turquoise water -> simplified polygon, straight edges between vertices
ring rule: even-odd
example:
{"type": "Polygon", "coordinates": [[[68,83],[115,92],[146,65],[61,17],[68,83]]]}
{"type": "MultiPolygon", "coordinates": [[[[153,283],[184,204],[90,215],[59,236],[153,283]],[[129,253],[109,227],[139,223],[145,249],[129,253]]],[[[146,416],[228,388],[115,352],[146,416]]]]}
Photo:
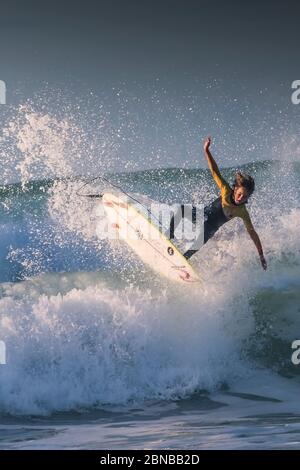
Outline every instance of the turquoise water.
{"type": "MultiPolygon", "coordinates": [[[[263,243],[269,267],[267,273],[261,269],[255,248],[245,232],[241,221],[235,220],[229,223],[191,259],[205,281],[202,286],[190,289],[172,285],[149,270],[119,241],[100,240],[96,235],[98,220],[96,208],[102,202],[78,196],[86,179],[81,177],[40,180],[3,185],[0,194],[0,258],[0,340],[5,341],[7,365],[0,365],[0,448],[299,448],[299,367],[291,362],[291,342],[300,337],[299,313],[300,259],[299,164],[265,161],[249,164],[241,169],[255,175],[257,190],[249,205],[249,211],[263,243]]],[[[174,168],[112,174],[108,177],[127,191],[165,203],[206,203],[218,195],[207,170],[190,170],[174,168]]],[[[92,192],[109,190],[108,183],[98,180],[83,189],[92,192]]],[[[235,168],[223,169],[224,176],[233,181],[235,168]]]]}

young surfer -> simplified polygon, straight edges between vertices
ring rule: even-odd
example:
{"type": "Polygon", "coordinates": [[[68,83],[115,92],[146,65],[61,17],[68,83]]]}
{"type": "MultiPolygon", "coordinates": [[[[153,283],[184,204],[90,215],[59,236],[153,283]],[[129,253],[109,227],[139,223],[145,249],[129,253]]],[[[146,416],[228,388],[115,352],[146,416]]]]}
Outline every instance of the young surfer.
{"type": "MultiPolygon", "coordinates": [[[[208,164],[210,170],[214,179],[220,190],[220,196],[210,204],[204,208],[204,243],[206,243],[217,231],[223,224],[236,217],[240,217],[243,221],[247,231],[250,237],[256,246],[263,269],[267,270],[267,263],[264,256],[262,245],[260,239],[253,226],[248,212],[245,205],[252,194],[254,190],[255,186],[253,178],[248,175],[244,175],[239,172],[236,174],[235,181],[232,188],[222,176],[216,163],[210,152],[209,148],[211,143],[210,136],[204,141],[204,151],[208,164]]],[[[197,250],[189,250],[183,255],[189,259],[197,250]]],[[[171,238],[174,238],[174,215],[171,221],[171,238]]]]}

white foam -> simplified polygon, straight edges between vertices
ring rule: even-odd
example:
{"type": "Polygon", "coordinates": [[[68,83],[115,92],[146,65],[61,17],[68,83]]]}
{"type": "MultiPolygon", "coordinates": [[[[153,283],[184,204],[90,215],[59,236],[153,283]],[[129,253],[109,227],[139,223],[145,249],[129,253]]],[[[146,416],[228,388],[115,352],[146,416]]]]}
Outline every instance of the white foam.
{"type": "Polygon", "coordinates": [[[239,357],[239,347],[243,335],[248,334],[244,325],[243,334],[236,335],[236,330],[225,324],[223,316],[227,307],[208,299],[201,303],[201,296],[191,301],[186,294],[176,298],[166,291],[157,297],[150,291],[144,291],[131,287],[113,290],[103,284],[81,289],[71,289],[64,295],[37,295],[38,279],[34,284],[34,294],[30,296],[32,281],[7,286],[5,296],[0,301],[1,323],[0,330],[7,347],[7,365],[0,370],[1,377],[0,408],[11,413],[27,413],[32,414],[94,406],[102,403],[124,403],[130,400],[143,400],[149,398],[167,398],[183,396],[199,388],[214,389],[223,381],[233,380],[243,371],[239,357]]]}

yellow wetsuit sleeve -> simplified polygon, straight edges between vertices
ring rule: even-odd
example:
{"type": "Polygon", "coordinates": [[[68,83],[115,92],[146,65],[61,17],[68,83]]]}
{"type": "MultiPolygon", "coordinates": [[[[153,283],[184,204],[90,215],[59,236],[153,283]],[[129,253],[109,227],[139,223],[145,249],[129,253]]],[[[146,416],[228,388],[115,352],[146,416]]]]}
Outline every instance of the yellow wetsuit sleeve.
{"type": "Polygon", "coordinates": [[[216,168],[211,168],[211,173],[215,182],[221,191],[222,196],[223,194],[223,192],[229,189],[230,189],[229,185],[225,179],[222,176],[216,164],[215,167],[216,168]]]}

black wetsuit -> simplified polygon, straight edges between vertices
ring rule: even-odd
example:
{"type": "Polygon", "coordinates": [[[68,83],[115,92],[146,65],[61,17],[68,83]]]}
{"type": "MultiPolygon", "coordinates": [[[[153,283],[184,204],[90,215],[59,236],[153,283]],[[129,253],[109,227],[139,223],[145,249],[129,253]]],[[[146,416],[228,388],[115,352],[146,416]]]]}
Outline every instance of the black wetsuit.
{"type": "MultiPolygon", "coordinates": [[[[222,205],[222,201],[221,196],[215,200],[207,206],[204,207],[204,233],[203,244],[205,244],[216,232],[222,225],[228,221],[223,211],[222,205]]],[[[173,215],[171,219],[170,228],[170,239],[174,239],[175,224],[174,223],[175,216],[173,215]]],[[[195,223],[196,221],[196,207],[192,206],[192,222],[195,223]]],[[[183,255],[187,258],[190,258],[197,250],[189,250],[183,255]]],[[[184,205],[180,205],[181,212],[181,216],[184,217],[184,205]]]]}
{"type": "MultiPolygon", "coordinates": [[[[204,207],[204,233],[203,244],[205,244],[210,238],[214,236],[214,235],[221,226],[229,220],[225,215],[223,211],[222,204],[222,200],[221,196],[220,196],[207,206],[204,207]]],[[[187,250],[184,256],[188,259],[195,253],[199,250],[194,250],[190,249],[192,250],[187,250]]]]}
{"type": "Polygon", "coordinates": [[[204,208],[204,244],[212,237],[221,226],[229,220],[225,215],[222,206],[222,200],[221,196],[220,196],[210,204],[204,208]]]}
{"type": "MultiPolygon", "coordinates": [[[[233,190],[227,182],[221,175],[218,168],[214,169],[211,169],[212,175],[221,192],[220,196],[207,206],[204,209],[204,244],[210,239],[223,224],[236,217],[238,217],[242,219],[248,232],[254,230],[252,224],[249,214],[244,203],[239,205],[235,203],[233,196],[233,190]]],[[[170,232],[170,238],[174,238],[174,216],[171,221],[170,232]]],[[[187,258],[190,258],[197,250],[189,250],[183,255],[187,258]]],[[[181,206],[182,214],[183,216],[183,206],[181,206]]],[[[193,213],[195,213],[195,208],[193,208],[193,213]]]]}

